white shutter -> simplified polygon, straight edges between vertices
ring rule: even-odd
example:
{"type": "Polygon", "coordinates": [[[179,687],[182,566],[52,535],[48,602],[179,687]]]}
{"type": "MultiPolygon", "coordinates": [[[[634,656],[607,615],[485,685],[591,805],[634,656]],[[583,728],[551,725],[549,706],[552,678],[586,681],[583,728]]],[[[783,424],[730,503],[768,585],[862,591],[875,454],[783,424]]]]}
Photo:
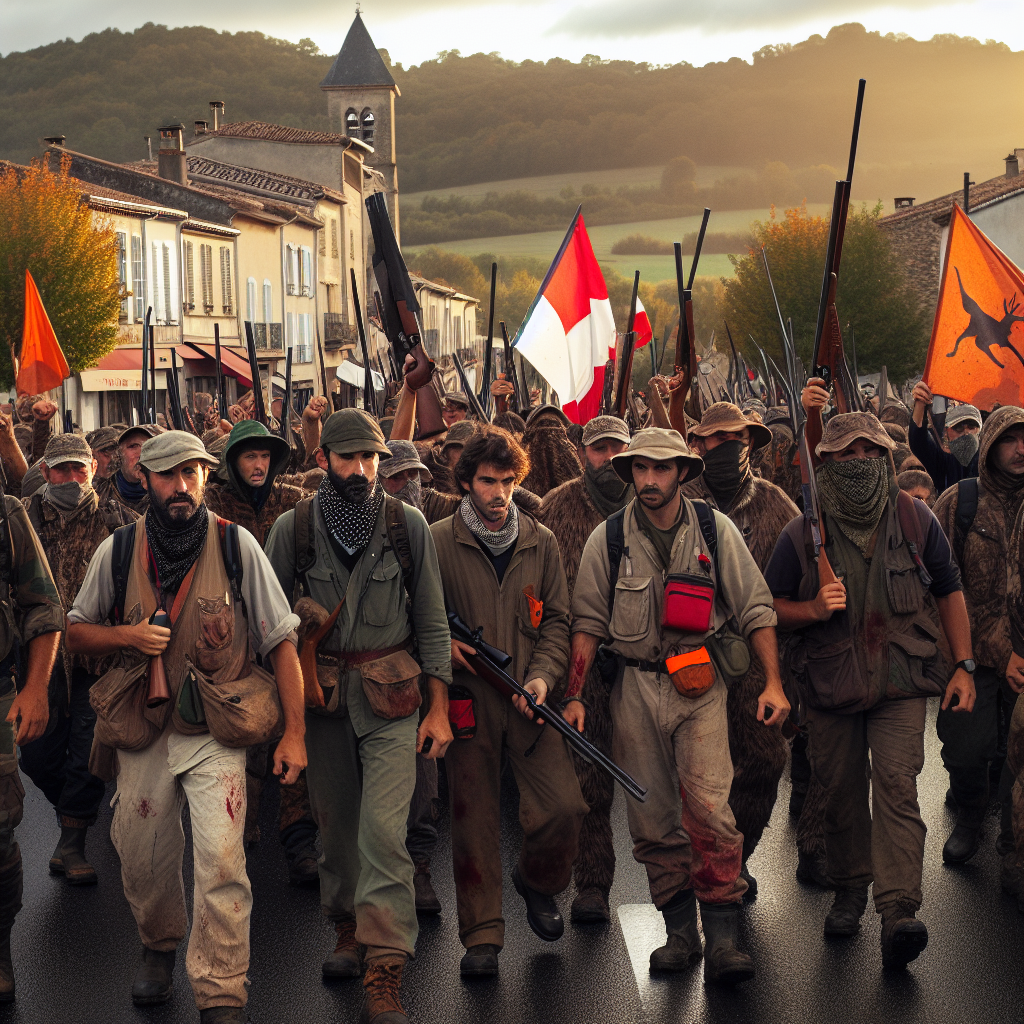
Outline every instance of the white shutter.
{"type": "Polygon", "coordinates": [[[246,285],[246,319],[251,322],[257,322],[257,283],[254,277],[248,277],[246,285]]]}
{"type": "Polygon", "coordinates": [[[295,342],[295,333],[294,314],[291,312],[287,312],[285,318],[285,348],[294,346],[295,342]]]}
{"type": "Polygon", "coordinates": [[[233,290],[231,268],[231,251],[230,247],[220,246],[220,261],[222,304],[222,310],[225,315],[230,315],[233,311],[233,290]]]}
{"type": "Polygon", "coordinates": [[[265,279],[263,285],[263,321],[268,324],[273,322],[273,312],[272,285],[270,281],[265,279]]]}
{"type": "Polygon", "coordinates": [[[161,266],[162,268],[160,245],[156,242],[152,242],[152,266],[151,289],[153,313],[153,322],[163,321],[166,315],[163,303],[163,296],[161,266]]]}
{"type": "Polygon", "coordinates": [[[184,248],[183,259],[183,297],[187,313],[192,313],[195,309],[194,252],[194,243],[186,240],[183,244],[184,248]]]}
{"type": "Polygon", "coordinates": [[[145,314],[145,284],[146,280],[145,269],[145,261],[141,235],[132,235],[131,241],[132,263],[132,286],[134,295],[135,319],[143,319],[145,314]]]}
{"type": "Polygon", "coordinates": [[[175,292],[172,286],[174,277],[174,255],[171,244],[162,243],[162,253],[163,291],[165,314],[165,319],[167,323],[177,322],[177,312],[175,300],[175,292]]]}

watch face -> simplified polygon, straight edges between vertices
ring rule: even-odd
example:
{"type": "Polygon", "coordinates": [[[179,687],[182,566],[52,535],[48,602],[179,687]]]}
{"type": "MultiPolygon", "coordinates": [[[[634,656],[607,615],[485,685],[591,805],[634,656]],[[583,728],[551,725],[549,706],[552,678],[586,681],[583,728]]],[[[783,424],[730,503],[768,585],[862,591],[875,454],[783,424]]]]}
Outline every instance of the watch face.
{"type": "Polygon", "coordinates": [[[958,664],[967,672],[973,674],[976,669],[976,662],[972,659],[965,659],[958,664]]]}

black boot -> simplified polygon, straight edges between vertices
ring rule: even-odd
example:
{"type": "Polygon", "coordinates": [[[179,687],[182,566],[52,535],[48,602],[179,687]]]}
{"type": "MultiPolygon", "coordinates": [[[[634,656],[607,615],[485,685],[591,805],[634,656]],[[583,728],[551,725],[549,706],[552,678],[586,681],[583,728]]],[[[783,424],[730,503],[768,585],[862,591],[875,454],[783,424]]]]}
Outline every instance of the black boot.
{"type": "Polygon", "coordinates": [[[748,903],[752,902],[757,898],[758,890],[758,886],[757,879],[751,875],[748,869],[746,861],[744,861],[741,869],[740,876],[747,884],[747,889],[743,895],[743,902],[748,903]]]}
{"type": "Polygon", "coordinates": [[[736,985],[752,979],[755,975],[755,968],[751,957],[739,949],[737,944],[740,912],[740,903],[710,904],[701,902],[701,917],[705,938],[704,958],[705,966],[704,974],[705,982],[727,985],[736,985]]]}
{"type": "Polygon", "coordinates": [[[318,855],[312,840],[307,844],[292,853],[286,851],[286,857],[288,868],[289,884],[296,887],[314,887],[319,885],[318,855]]]}
{"type": "Polygon", "coordinates": [[[854,889],[848,888],[837,889],[832,906],[825,920],[823,933],[827,936],[852,936],[860,931],[860,921],[867,906],[867,887],[854,889]]]}
{"type": "Polygon", "coordinates": [[[662,909],[667,929],[667,944],[652,951],[650,958],[650,971],[684,971],[702,957],[702,945],[697,926],[697,903],[692,889],[679,891],[662,909]]]}
{"type": "Polygon", "coordinates": [[[571,921],[578,924],[601,924],[610,922],[609,891],[595,886],[588,886],[579,891],[571,906],[571,921]]]}
{"type": "Polygon", "coordinates": [[[459,969],[461,977],[493,976],[498,974],[498,959],[499,947],[492,944],[480,944],[468,948],[461,960],[459,969]]]}
{"type": "Polygon", "coordinates": [[[977,851],[980,845],[981,828],[986,808],[962,807],[958,811],[956,825],[943,846],[942,855],[944,863],[954,865],[966,863],[977,851]]]}
{"type": "Polygon", "coordinates": [[[916,919],[917,906],[905,901],[899,901],[892,906],[885,908],[882,912],[881,946],[883,967],[887,969],[901,969],[918,957],[928,943],[928,932],[924,923],[916,919]]]}
{"type": "Polygon", "coordinates": [[[49,869],[52,874],[63,874],[69,885],[80,886],[93,885],[97,883],[97,876],[95,871],[85,858],[85,845],[87,828],[62,825],[60,838],[49,864],[49,869]]]}
{"type": "Polygon", "coordinates": [[[22,861],[19,845],[14,843],[6,860],[0,870],[0,1003],[9,1003],[15,1000],[15,985],[11,949],[11,930],[16,916],[22,905],[22,861]]]}
{"type": "Polygon", "coordinates": [[[133,1003],[138,1006],[155,1005],[167,1002],[171,998],[173,983],[173,973],[176,957],[176,950],[164,952],[142,947],[142,961],[138,969],[132,986],[131,995],[133,1003]]]}
{"type": "Polygon", "coordinates": [[[441,904],[433,888],[431,878],[430,861],[420,863],[415,866],[414,885],[415,906],[417,913],[432,915],[440,914],[442,909],[441,904]]]}
{"type": "Polygon", "coordinates": [[[217,1006],[200,1010],[200,1024],[246,1024],[249,1020],[246,1009],[241,1007],[217,1006]]]}
{"type": "Polygon", "coordinates": [[[833,888],[833,883],[827,872],[827,868],[824,855],[807,852],[800,850],[798,854],[798,865],[796,871],[796,880],[802,884],[827,889],[833,888]]]}
{"type": "Polygon", "coordinates": [[[537,936],[546,941],[555,941],[562,937],[564,930],[564,921],[554,898],[539,892],[526,885],[517,866],[513,871],[512,878],[516,890],[523,898],[526,904],[528,924],[537,936]]]}

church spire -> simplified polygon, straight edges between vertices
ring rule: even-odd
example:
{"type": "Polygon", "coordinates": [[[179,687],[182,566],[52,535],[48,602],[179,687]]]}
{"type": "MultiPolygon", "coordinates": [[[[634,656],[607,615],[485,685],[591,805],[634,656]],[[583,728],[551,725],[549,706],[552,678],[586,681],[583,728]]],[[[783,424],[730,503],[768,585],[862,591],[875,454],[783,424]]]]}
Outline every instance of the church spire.
{"type": "Polygon", "coordinates": [[[355,17],[342,46],[327,75],[320,84],[321,89],[340,88],[358,86],[396,86],[395,81],[376,48],[364,24],[357,8],[355,17]]]}

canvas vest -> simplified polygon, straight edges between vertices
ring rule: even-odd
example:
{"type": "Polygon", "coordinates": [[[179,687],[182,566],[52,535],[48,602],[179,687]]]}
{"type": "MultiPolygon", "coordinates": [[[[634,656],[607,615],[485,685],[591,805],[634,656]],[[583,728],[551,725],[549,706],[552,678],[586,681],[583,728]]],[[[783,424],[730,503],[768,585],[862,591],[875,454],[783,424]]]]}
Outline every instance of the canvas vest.
{"type": "MultiPolygon", "coordinates": [[[[182,686],[194,666],[216,683],[236,680],[250,673],[250,653],[247,623],[242,603],[234,601],[223,557],[217,517],[210,513],[206,542],[198,559],[179,589],[171,609],[171,641],[162,656],[172,700],[160,707],[145,710],[145,717],[162,731],[169,718],[176,731],[186,734],[201,734],[209,731],[205,724],[192,724],[183,720],[177,710],[182,686]]],[[[158,607],[158,595],[148,572],[148,541],[143,518],[136,529],[131,569],[127,582],[125,606],[125,623],[134,624],[149,618],[158,607]]]]}

